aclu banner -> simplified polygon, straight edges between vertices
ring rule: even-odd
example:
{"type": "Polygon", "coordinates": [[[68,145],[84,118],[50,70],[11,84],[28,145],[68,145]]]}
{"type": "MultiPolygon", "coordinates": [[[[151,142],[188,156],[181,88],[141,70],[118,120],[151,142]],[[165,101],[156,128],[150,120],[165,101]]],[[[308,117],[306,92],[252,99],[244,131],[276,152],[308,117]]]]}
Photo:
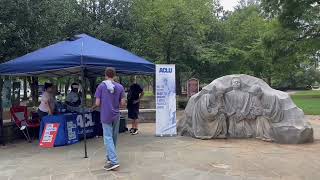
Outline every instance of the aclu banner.
{"type": "Polygon", "coordinates": [[[177,134],[176,125],[176,97],[175,74],[175,65],[156,65],[156,136],[172,136],[177,134]]]}

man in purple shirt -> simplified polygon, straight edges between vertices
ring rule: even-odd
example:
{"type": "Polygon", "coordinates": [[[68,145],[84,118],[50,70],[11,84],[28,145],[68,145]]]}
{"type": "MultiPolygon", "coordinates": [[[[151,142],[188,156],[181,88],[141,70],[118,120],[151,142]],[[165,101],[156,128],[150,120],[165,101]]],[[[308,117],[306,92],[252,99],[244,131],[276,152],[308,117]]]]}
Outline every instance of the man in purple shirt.
{"type": "Polygon", "coordinates": [[[114,79],[116,72],[114,68],[107,68],[105,72],[105,76],[106,80],[101,83],[97,88],[95,95],[96,99],[95,105],[92,108],[100,107],[100,113],[103,130],[104,144],[106,148],[106,160],[107,162],[103,169],[109,170],[117,169],[120,165],[119,164],[118,157],[116,152],[116,148],[117,138],[119,132],[120,118],[120,106],[125,106],[125,93],[124,89],[122,85],[114,81],[114,79]]]}

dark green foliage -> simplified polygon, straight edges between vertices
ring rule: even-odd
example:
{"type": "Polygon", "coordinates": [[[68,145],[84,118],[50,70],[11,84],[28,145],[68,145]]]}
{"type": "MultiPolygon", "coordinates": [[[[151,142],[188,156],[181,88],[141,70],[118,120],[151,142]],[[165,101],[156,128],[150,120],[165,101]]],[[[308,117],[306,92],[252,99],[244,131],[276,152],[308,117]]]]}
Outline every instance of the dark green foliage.
{"type": "MultiPolygon", "coordinates": [[[[243,73],[256,76],[264,79],[273,86],[280,87],[300,87],[313,84],[320,79],[318,69],[320,58],[319,22],[320,16],[319,3],[314,0],[290,1],[264,0],[260,2],[255,0],[241,0],[239,5],[234,12],[224,11],[218,0],[78,0],[0,0],[0,60],[3,62],[80,33],[86,33],[113,44],[129,50],[156,63],[174,63],[177,67],[177,91],[179,95],[180,88],[188,78],[196,77],[201,80],[201,84],[210,82],[214,79],[224,75],[236,73],[243,73]]],[[[146,84],[151,84],[149,78],[146,84]]]]}

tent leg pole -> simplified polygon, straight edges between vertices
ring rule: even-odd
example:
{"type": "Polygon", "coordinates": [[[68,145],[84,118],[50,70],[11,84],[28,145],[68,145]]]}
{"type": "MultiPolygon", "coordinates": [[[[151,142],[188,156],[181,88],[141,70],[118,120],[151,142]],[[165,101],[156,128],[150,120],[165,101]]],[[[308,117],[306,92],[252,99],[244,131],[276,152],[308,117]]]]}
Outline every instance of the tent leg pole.
{"type": "Polygon", "coordinates": [[[85,93],[86,86],[84,74],[84,70],[82,67],[81,74],[82,91],[82,100],[81,104],[82,108],[81,107],[82,115],[83,128],[84,144],[84,158],[88,158],[87,150],[87,146],[86,129],[86,124],[85,111],[84,113],[85,109],[86,100],[85,93]]]}
{"type": "Polygon", "coordinates": [[[4,82],[1,76],[0,77],[0,82],[1,80],[0,85],[0,141],[3,146],[5,146],[5,143],[3,129],[4,131],[3,122],[3,114],[2,99],[2,94],[3,84],[4,82]]]}

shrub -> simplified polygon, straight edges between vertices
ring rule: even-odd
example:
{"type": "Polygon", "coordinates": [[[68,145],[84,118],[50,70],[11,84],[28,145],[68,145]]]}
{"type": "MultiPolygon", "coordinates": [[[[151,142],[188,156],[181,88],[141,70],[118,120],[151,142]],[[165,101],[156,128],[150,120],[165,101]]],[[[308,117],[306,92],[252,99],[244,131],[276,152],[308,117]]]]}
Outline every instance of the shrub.
{"type": "Polygon", "coordinates": [[[178,108],[181,109],[185,109],[187,105],[188,101],[187,99],[182,99],[178,100],[178,108]]]}

